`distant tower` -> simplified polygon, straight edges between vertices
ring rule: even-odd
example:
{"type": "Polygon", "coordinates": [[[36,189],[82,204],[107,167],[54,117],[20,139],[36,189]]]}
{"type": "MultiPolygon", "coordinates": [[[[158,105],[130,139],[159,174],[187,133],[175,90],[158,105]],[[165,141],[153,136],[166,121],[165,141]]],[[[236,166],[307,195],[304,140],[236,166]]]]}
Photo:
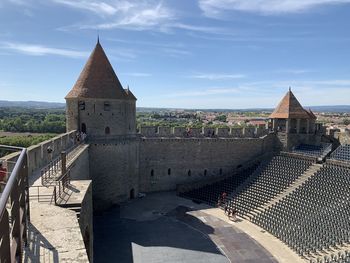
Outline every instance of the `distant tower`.
{"type": "Polygon", "coordinates": [[[96,45],[77,81],[72,89],[65,98],[66,102],[67,131],[76,130],[87,133],[89,138],[109,137],[123,135],[134,135],[136,132],[136,98],[128,88],[124,90],[107,57],[98,39],[96,45]]]}
{"type": "Polygon", "coordinates": [[[300,143],[318,143],[314,141],[315,137],[315,125],[316,117],[311,110],[305,110],[301,105],[293,93],[292,92],[290,87],[289,90],[283,98],[269,118],[270,118],[272,122],[272,126],[273,130],[277,131],[285,148],[290,149],[300,143]]]}

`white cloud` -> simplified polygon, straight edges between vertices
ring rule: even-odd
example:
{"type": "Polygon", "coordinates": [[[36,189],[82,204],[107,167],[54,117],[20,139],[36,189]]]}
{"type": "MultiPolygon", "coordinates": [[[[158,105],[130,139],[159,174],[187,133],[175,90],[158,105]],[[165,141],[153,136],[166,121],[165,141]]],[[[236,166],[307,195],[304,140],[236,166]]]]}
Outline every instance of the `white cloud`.
{"type": "Polygon", "coordinates": [[[246,76],[247,75],[239,74],[198,74],[196,75],[189,76],[192,78],[200,79],[215,80],[235,79],[237,79],[245,78],[246,76]]]}
{"type": "Polygon", "coordinates": [[[157,2],[150,0],[142,0],[135,3],[128,1],[121,0],[119,1],[111,1],[111,0],[102,2],[83,0],[52,0],[54,3],[64,5],[68,7],[90,12],[103,17],[103,19],[89,24],[79,24],[61,28],[61,29],[65,30],[73,28],[84,29],[102,29],[106,30],[119,28],[123,29],[136,30],[152,29],[156,28],[160,29],[166,24],[175,19],[175,13],[161,2],[157,2]]]}
{"type": "Polygon", "coordinates": [[[101,1],[79,0],[51,0],[55,3],[67,6],[73,8],[90,11],[100,15],[113,15],[117,13],[118,12],[126,12],[131,8],[134,6],[134,5],[127,1],[118,1],[118,2],[114,4],[106,2],[101,1]]]}
{"type": "Polygon", "coordinates": [[[204,14],[210,17],[217,17],[221,15],[225,11],[237,11],[250,12],[264,14],[277,14],[294,13],[303,12],[322,5],[343,4],[350,3],[350,0],[199,0],[199,7],[203,10],[204,14]]]}
{"type": "Polygon", "coordinates": [[[68,57],[73,58],[84,58],[88,56],[90,54],[87,52],[77,51],[68,49],[56,48],[48,47],[40,45],[37,45],[22,43],[6,42],[2,42],[4,43],[0,43],[0,49],[11,51],[28,55],[36,56],[53,55],[68,57]]]}

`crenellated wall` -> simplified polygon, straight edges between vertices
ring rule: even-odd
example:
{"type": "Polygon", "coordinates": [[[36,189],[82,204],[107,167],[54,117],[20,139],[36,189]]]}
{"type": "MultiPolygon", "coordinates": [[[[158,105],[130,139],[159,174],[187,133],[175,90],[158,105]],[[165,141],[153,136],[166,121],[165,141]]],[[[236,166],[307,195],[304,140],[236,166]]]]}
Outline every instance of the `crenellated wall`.
{"type": "Polygon", "coordinates": [[[145,137],[197,137],[216,137],[231,138],[229,137],[240,138],[242,137],[247,138],[254,138],[263,136],[269,133],[267,129],[253,127],[237,128],[223,127],[225,128],[213,128],[209,127],[195,128],[177,127],[148,126],[141,126],[138,133],[145,137]]]}

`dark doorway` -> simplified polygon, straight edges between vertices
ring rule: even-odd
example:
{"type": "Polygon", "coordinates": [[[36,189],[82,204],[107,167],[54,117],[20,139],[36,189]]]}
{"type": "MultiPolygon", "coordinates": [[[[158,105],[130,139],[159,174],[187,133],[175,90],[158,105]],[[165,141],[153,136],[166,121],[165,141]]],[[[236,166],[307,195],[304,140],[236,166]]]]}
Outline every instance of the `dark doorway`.
{"type": "Polygon", "coordinates": [[[134,189],[131,189],[130,192],[130,199],[134,199],[135,197],[135,193],[134,189]]]}
{"type": "Polygon", "coordinates": [[[105,129],[105,134],[108,135],[110,134],[110,129],[111,128],[107,127],[105,129]]]}
{"type": "Polygon", "coordinates": [[[87,124],[83,123],[81,125],[81,132],[86,133],[87,127],[86,129],[86,125],[87,124]]]}

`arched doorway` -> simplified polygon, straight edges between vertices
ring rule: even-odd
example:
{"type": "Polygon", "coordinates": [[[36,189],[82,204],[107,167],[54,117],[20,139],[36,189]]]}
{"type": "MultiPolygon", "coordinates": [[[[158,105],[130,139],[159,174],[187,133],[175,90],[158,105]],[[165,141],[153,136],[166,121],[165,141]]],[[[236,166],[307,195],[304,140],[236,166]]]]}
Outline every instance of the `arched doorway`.
{"type": "Polygon", "coordinates": [[[86,125],[87,124],[83,123],[81,125],[81,132],[86,133],[87,127],[86,129],[86,125]]]}
{"type": "Polygon", "coordinates": [[[108,135],[110,134],[110,129],[107,125],[107,127],[105,127],[105,134],[108,135]]]}
{"type": "Polygon", "coordinates": [[[130,192],[130,199],[134,199],[135,197],[135,193],[134,189],[131,189],[130,192]]]}

